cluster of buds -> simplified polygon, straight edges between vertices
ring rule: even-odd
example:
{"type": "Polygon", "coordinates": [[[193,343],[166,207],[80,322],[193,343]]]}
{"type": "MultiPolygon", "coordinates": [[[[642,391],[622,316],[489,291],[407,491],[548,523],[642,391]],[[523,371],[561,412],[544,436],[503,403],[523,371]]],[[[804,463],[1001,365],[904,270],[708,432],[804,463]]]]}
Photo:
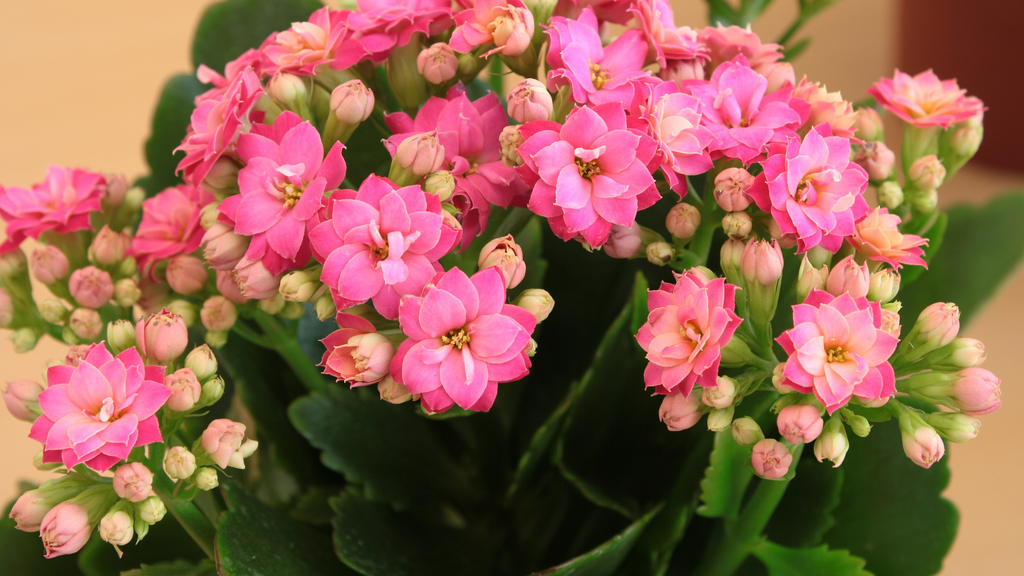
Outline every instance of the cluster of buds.
{"type": "Polygon", "coordinates": [[[219,486],[219,470],[225,470],[230,467],[245,470],[245,459],[252,455],[258,447],[258,441],[245,438],[246,425],[226,419],[217,419],[212,422],[190,449],[184,446],[173,446],[166,451],[163,462],[163,468],[168,477],[176,482],[183,481],[184,490],[196,490],[209,491],[219,486]]]}

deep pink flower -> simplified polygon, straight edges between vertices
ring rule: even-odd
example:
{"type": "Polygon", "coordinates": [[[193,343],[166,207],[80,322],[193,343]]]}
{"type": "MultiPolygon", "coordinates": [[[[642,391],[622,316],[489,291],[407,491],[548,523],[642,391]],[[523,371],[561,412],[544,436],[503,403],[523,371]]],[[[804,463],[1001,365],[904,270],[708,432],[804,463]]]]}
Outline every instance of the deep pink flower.
{"type": "Polygon", "coordinates": [[[832,136],[828,124],[822,124],[811,130],[801,143],[797,138],[789,140],[788,145],[774,147],[767,161],[763,162],[764,172],[758,176],[748,193],[762,210],[770,212],[778,223],[783,234],[795,234],[799,254],[819,245],[834,253],[842,246],[843,237],[855,233],[855,223],[869,210],[863,195],[869,179],[863,168],[850,161],[850,141],[844,138],[832,136]]]}
{"type": "Polygon", "coordinates": [[[33,186],[31,190],[17,187],[4,188],[0,185],[0,215],[6,223],[6,240],[0,247],[0,254],[9,251],[20,245],[27,236],[37,240],[44,233],[51,230],[58,234],[65,234],[79,230],[91,229],[89,213],[100,210],[101,201],[106,185],[106,180],[102,175],[77,169],[50,166],[43,182],[33,186]]]}
{"type": "Polygon", "coordinates": [[[525,164],[517,168],[521,177],[534,187],[528,206],[530,210],[548,219],[553,231],[565,241],[579,234],[595,248],[604,244],[613,225],[631,226],[639,210],[647,208],[660,198],[647,166],[652,160],[657,144],[644,133],[627,129],[625,112],[619,102],[591,108],[576,108],[561,127],[554,123],[541,123],[546,129],[532,135],[517,149],[525,164]]]}
{"type": "Polygon", "coordinates": [[[171,393],[163,384],[164,366],[145,366],[134,346],[113,357],[102,343],[92,348],[76,367],[61,365],[50,367],[47,372],[48,388],[38,396],[43,414],[34,422],[29,437],[44,444],[43,462],[61,462],[69,469],[81,462],[100,473],[127,457],[133,448],[162,440],[157,419],[154,414],[161,408],[171,393]]]}
{"type": "Polygon", "coordinates": [[[289,29],[271,34],[263,43],[260,50],[265,57],[263,72],[267,75],[283,72],[307,76],[313,76],[322,64],[334,70],[342,70],[353,66],[367,53],[362,44],[353,38],[354,27],[350,25],[351,12],[324,8],[314,11],[307,22],[295,22],[289,29]]]}
{"type": "Polygon", "coordinates": [[[687,193],[686,179],[679,176],[703,174],[714,166],[707,148],[714,139],[713,133],[701,124],[700,102],[692,96],[681,93],[677,84],[673,82],[665,82],[656,86],[643,88],[648,94],[640,116],[647,124],[649,134],[658,142],[661,170],[671,187],[682,197],[687,193]]]}
{"type": "Polygon", "coordinates": [[[630,9],[640,28],[644,33],[649,45],[647,61],[656,62],[663,68],[668,66],[668,60],[696,60],[702,64],[708,61],[710,52],[706,45],[698,39],[698,32],[687,26],[677,27],[674,22],[674,15],[670,4],[664,0],[636,0],[630,9]]]}
{"type": "Polygon", "coordinates": [[[316,129],[293,112],[283,112],[271,127],[261,126],[239,138],[238,154],[247,165],[239,173],[240,194],[228,197],[219,206],[220,213],[232,223],[236,234],[254,237],[244,256],[250,260],[264,260],[264,265],[273,275],[304,265],[310,257],[307,233],[320,222],[319,214],[325,192],[337,188],[344,178],[347,168],[341,152],[344,146],[336,142],[325,157],[320,136],[316,129]],[[266,258],[268,250],[276,253],[277,257],[266,258]]]}
{"type": "Polygon", "coordinates": [[[768,143],[783,142],[796,135],[795,129],[802,124],[803,118],[790,104],[792,88],[783,89],[767,94],[768,80],[749,66],[744,57],[738,56],[735,60],[727,62],[717,67],[709,82],[693,82],[683,87],[702,102],[701,112],[704,124],[716,137],[709,149],[713,158],[725,157],[749,163],[764,155],[768,143]]]}
{"type": "Polygon", "coordinates": [[[802,304],[793,306],[794,327],[782,333],[777,340],[789,355],[784,371],[784,384],[802,393],[813,393],[831,414],[846,404],[852,396],[868,401],[877,401],[895,394],[895,375],[888,359],[896,349],[898,339],[882,330],[882,315],[880,305],[863,297],[853,298],[848,293],[837,298],[824,291],[814,289],[802,304]]]}
{"type": "Polygon", "coordinates": [[[946,128],[955,123],[967,120],[986,109],[978,98],[965,96],[966,90],[960,89],[956,80],[941,80],[930,70],[911,76],[896,70],[893,79],[883,78],[867,91],[871,96],[875,97],[882,106],[905,121],[918,127],[939,126],[946,128]]]}
{"type": "Polygon", "coordinates": [[[220,100],[240,75],[247,70],[251,68],[258,78],[263,75],[263,68],[266,58],[259,50],[249,49],[233,61],[228,62],[225,66],[225,70],[223,75],[203,64],[198,65],[196,75],[198,80],[204,84],[212,84],[213,88],[198,96],[195,101],[197,105],[206,100],[220,100]]]}
{"type": "Polygon", "coordinates": [[[351,13],[348,20],[351,28],[355,33],[354,37],[362,43],[371,61],[378,63],[386,59],[392,49],[408,44],[414,34],[419,33],[431,37],[438,36],[452,25],[450,0],[358,0],[359,11],[351,13]]]}
{"type": "Polygon", "coordinates": [[[530,45],[534,32],[534,16],[521,0],[475,0],[471,8],[458,12],[455,16],[456,27],[449,42],[452,49],[461,53],[471,53],[475,47],[493,43],[495,47],[480,56],[485,57],[497,53],[507,56],[514,57],[522,55],[530,45]]]}
{"type": "Polygon", "coordinates": [[[186,185],[166,189],[142,203],[142,219],[129,247],[128,255],[135,257],[143,273],[151,274],[151,267],[155,262],[168,259],[179,254],[188,254],[198,249],[205,231],[200,224],[200,212],[203,207],[213,201],[212,195],[205,191],[186,185]]]}
{"type": "Polygon", "coordinates": [[[431,412],[443,412],[455,404],[466,410],[488,411],[496,398],[498,384],[518,380],[527,374],[531,365],[527,348],[536,324],[534,316],[518,306],[505,304],[504,278],[496,268],[488,268],[469,277],[458,268],[453,268],[428,285],[421,296],[410,296],[402,299],[399,319],[402,330],[409,338],[400,345],[391,365],[391,373],[396,381],[405,385],[412,394],[421,394],[423,407],[431,412]]]}
{"type": "Polygon", "coordinates": [[[631,102],[634,90],[633,81],[644,78],[657,82],[655,78],[650,78],[650,72],[642,70],[648,49],[642,30],[632,29],[626,31],[605,48],[602,44],[596,16],[591,8],[585,8],[576,20],[553,16],[550,26],[545,31],[549,37],[549,49],[547,55],[549,89],[554,93],[561,86],[570,85],[572,100],[580,104],[594,104],[631,102]]]}
{"type": "Polygon", "coordinates": [[[689,394],[696,383],[704,387],[716,387],[722,347],[728,343],[742,319],[735,314],[735,286],[722,279],[707,280],[704,274],[689,272],[676,275],[677,281],[673,284],[663,282],[659,289],[648,291],[648,320],[640,329],[636,337],[640,345],[647,353],[648,364],[644,376],[647,387],[654,387],[657,394],[689,394]]]}
{"type": "Polygon", "coordinates": [[[343,309],[372,299],[375,307],[384,317],[395,319],[399,314],[399,300],[406,294],[418,295],[439,269],[436,261],[453,247],[457,237],[453,230],[443,226],[442,208],[437,196],[425,193],[418,185],[398,189],[387,179],[372,175],[363,182],[358,191],[342,190],[332,195],[327,219],[309,234],[317,259],[324,263],[321,279],[332,289],[338,309],[343,309]]]}
{"type": "Polygon", "coordinates": [[[554,13],[557,16],[563,16],[570,19],[576,19],[584,9],[591,9],[600,22],[611,22],[624,25],[633,17],[630,11],[635,0],[558,0],[554,13]]]}
{"type": "Polygon", "coordinates": [[[902,219],[897,215],[888,213],[887,208],[877,208],[868,212],[866,216],[857,223],[854,232],[847,240],[865,258],[878,262],[884,262],[895,268],[905,265],[918,265],[928,267],[923,258],[924,251],[920,246],[928,245],[928,239],[913,235],[900,233],[898,226],[902,219]]]}
{"type": "Polygon", "coordinates": [[[177,167],[186,182],[199,186],[218,160],[226,154],[231,157],[239,135],[250,130],[253,122],[262,120],[263,113],[254,110],[256,104],[264,93],[257,75],[250,67],[237,75],[223,91],[218,90],[205,98],[197,97],[196,108],[192,113],[189,130],[182,143],[175,151],[184,151],[186,155],[179,163],[177,167]]]}

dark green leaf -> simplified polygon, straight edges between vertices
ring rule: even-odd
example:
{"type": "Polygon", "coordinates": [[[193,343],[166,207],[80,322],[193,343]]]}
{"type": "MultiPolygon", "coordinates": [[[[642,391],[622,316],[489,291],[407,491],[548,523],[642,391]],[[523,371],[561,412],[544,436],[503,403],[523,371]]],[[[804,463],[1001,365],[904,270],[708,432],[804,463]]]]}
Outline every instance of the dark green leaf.
{"type": "Polygon", "coordinates": [[[363,574],[378,576],[428,576],[439,575],[452,576],[486,574],[483,563],[487,557],[478,540],[480,533],[471,530],[424,524],[407,513],[396,513],[388,505],[372,503],[352,492],[347,492],[330,502],[337,515],[334,521],[334,543],[338,555],[346,565],[363,574]]]}
{"type": "Polygon", "coordinates": [[[336,496],[339,490],[333,487],[319,486],[314,486],[297,498],[289,510],[292,517],[305,522],[316,525],[328,525],[334,517],[329,504],[330,499],[336,496]]]}
{"type": "Polygon", "coordinates": [[[0,562],[3,566],[2,573],[14,576],[76,576],[81,574],[77,566],[76,557],[72,555],[59,557],[48,560],[44,558],[45,551],[38,532],[25,532],[15,529],[15,521],[8,517],[13,502],[6,507],[0,522],[0,562]]]}
{"type": "Polygon", "coordinates": [[[836,523],[825,535],[824,541],[831,547],[846,549],[866,560],[868,569],[879,576],[924,576],[938,572],[955,536],[958,520],[956,508],[940,495],[949,482],[948,456],[928,469],[919,468],[904,455],[897,421],[875,424],[867,439],[849,435],[850,448],[843,465],[844,479],[839,506],[832,512],[836,523]]]}
{"type": "Polygon", "coordinates": [[[900,298],[904,307],[901,314],[908,327],[925,307],[935,302],[954,302],[959,306],[961,313],[961,324],[966,326],[1024,258],[1024,227],[1020,224],[1024,219],[1024,194],[1014,193],[997,198],[981,209],[964,205],[954,207],[948,211],[948,223],[942,248],[935,256],[922,280],[914,283],[907,291],[901,291],[900,298]]]}
{"type": "Polygon", "coordinates": [[[520,229],[513,233],[516,240],[523,252],[523,259],[526,264],[526,272],[521,283],[508,293],[510,301],[515,299],[524,289],[531,289],[542,288],[547,269],[547,261],[542,258],[543,240],[542,220],[538,217],[531,217],[520,229]]]}
{"type": "Polygon", "coordinates": [[[151,134],[145,145],[145,156],[151,174],[137,182],[150,196],[182,182],[175,174],[177,164],[183,158],[184,153],[173,154],[173,150],[181,143],[186,134],[194,104],[195,97],[204,92],[207,88],[191,74],[182,74],[173,77],[164,85],[152,119],[151,134]]]}
{"type": "Polygon", "coordinates": [[[538,467],[547,455],[552,442],[560,431],[564,422],[564,418],[576,397],[575,389],[573,389],[565,400],[550,416],[548,420],[537,429],[528,447],[519,460],[515,475],[510,485],[507,496],[511,498],[524,483],[529,481],[538,467]]]}
{"type": "Polygon", "coordinates": [[[293,22],[306,21],[313,12],[323,6],[316,0],[227,0],[212,5],[205,10],[197,29],[192,51],[193,65],[197,68],[201,63],[218,72],[223,72],[225,65],[250,48],[257,48],[271,33],[288,29],[293,22]]]}
{"type": "Polygon", "coordinates": [[[233,483],[226,483],[223,488],[230,509],[221,516],[216,539],[216,560],[219,573],[224,576],[337,576],[351,573],[333,554],[330,536],[290,517],[286,512],[274,509],[254,498],[233,483]]]}
{"type": "Polygon", "coordinates": [[[831,462],[820,463],[816,461],[808,449],[799,465],[799,473],[795,476],[765,530],[766,536],[775,543],[796,548],[803,548],[820,545],[823,536],[835,522],[831,512],[839,505],[845,467],[833,468],[831,462]]]}
{"type": "Polygon", "coordinates": [[[632,303],[630,329],[631,333],[636,334],[648,318],[648,307],[647,303],[649,286],[642,273],[638,272],[632,295],[632,303]]]}
{"type": "Polygon", "coordinates": [[[347,168],[347,179],[351,182],[361,182],[371,174],[387,176],[392,158],[380,141],[391,135],[378,115],[373,114],[367,122],[362,122],[346,143],[346,147],[343,153],[347,168]]]}
{"type": "Polygon", "coordinates": [[[809,46],[812,40],[809,36],[784,49],[784,59],[791,62],[806,50],[809,46]]]}
{"type": "Polygon", "coordinates": [[[744,492],[753,475],[746,466],[746,461],[750,459],[751,448],[739,445],[732,437],[731,429],[715,433],[714,447],[711,454],[711,459],[704,478],[701,482],[701,499],[703,504],[696,512],[704,517],[719,517],[734,518],[738,513],[744,492]]]}
{"type": "Polygon", "coordinates": [[[871,576],[871,573],[864,570],[865,561],[844,550],[828,550],[827,546],[810,549],[796,549],[784,547],[762,539],[752,551],[767,567],[771,576],[803,576],[812,575],[845,576],[871,576]]]}
{"type": "Polygon", "coordinates": [[[363,398],[355,392],[331,384],[325,394],[315,394],[298,399],[289,409],[290,420],[312,445],[323,451],[321,459],[326,466],[345,475],[349,482],[363,484],[369,500],[410,504],[422,499],[452,498],[461,499],[474,493],[463,472],[452,460],[435,437],[436,426],[444,425],[416,416],[411,406],[397,407],[375,398],[363,398]]]}
{"type": "MultiPolygon", "coordinates": [[[[922,236],[929,240],[928,246],[924,248],[924,258],[926,262],[931,263],[942,244],[948,223],[948,217],[946,213],[942,212],[938,212],[934,223],[927,232],[922,236]]],[[[901,279],[901,283],[904,287],[908,285],[919,277],[925,272],[925,268],[921,266],[907,266],[902,269],[901,279]]]]}
{"type": "Polygon", "coordinates": [[[123,572],[119,576],[216,576],[217,573],[214,564],[208,560],[204,560],[198,564],[194,564],[183,561],[178,561],[170,563],[151,565],[142,564],[140,568],[123,572]]]}
{"type": "Polygon", "coordinates": [[[585,554],[558,566],[536,573],[535,576],[612,576],[628,554],[650,521],[660,511],[660,506],[652,510],[607,542],[585,554]]]}

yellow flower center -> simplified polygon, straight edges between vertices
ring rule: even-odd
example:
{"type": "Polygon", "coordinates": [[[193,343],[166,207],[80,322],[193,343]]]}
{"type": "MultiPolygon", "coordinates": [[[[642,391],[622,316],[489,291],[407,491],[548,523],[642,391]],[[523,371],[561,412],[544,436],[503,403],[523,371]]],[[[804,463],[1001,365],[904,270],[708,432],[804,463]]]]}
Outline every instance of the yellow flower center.
{"type": "Polygon", "coordinates": [[[610,74],[605,70],[601,68],[598,64],[590,63],[589,67],[591,72],[591,79],[595,89],[600,90],[611,78],[610,74]]]}
{"type": "Polygon", "coordinates": [[[469,343],[470,339],[464,328],[457,329],[453,329],[446,334],[441,336],[441,340],[444,345],[452,345],[461,350],[465,345],[469,343]]]}
{"type": "Polygon", "coordinates": [[[601,173],[601,169],[597,164],[596,160],[587,162],[577,157],[575,160],[580,176],[587,179],[591,179],[593,176],[601,173]]]}
{"type": "Polygon", "coordinates": [[[837,346],[826,350],[827,356],[827,362],[832,363],[842,363],[846,362],[845,352],[841,346],[837,346]]]}
{"type": "Polygon", "coordinates": [[[284,199],[285,206],[292,209],[299,201],[303,193],[303,189],[295,186],[290,183],[286,183],[281,189],[284,199]]]}

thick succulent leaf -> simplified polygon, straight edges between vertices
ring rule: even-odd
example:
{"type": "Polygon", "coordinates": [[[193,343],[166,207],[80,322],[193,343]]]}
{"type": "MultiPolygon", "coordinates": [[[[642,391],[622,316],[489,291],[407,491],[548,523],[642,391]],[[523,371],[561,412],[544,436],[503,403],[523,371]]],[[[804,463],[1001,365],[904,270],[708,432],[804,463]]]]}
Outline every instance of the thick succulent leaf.
{"type": "Polygon", "coordinates": [[[646,514],[628,527],[622,532],[598,547],[580,556],[560,565],[534,574],[534,576],[613,576],[647,526],[660,510],[660,505],[646,514]]]}
{"type": "Polygon", "coordinates": [[[62,556],[48,560],[44,558],[45,551],[38,533],[15,530],[15,521],[8,518],[13,502],[4,509],[2,520],[0,518],[0,562],[3,566],[2,573],[21,576],[76,576],[80,575],[75,556],[62,556]]]}
{"type": "Polygon", "coordinates": [[[151,173],[135,183],[144,189],[150,197],[166,188],[180,184],[181,180],[175,173],[178,162],[184,157],[184,153],[173,154],[173,150],[181,143],[186,134],[194,104],[194,99],[208,88],[198,81],[193,74],[181,74],[171,78],[163,87],[152,119],[151,134],[145,144],[145,157],[151,173]]]}
{"type": "Polygon", "coordinates": [[[811,450],[805,450],[799,466],[799,473],[795,476],[765,530],[766,536],[774,543],[795,548],[806,548],[820,544],[824,535],[834,524],[833,511],[839,504],[843,482],[845,467],[833,468],[831,462],[820,463],[815,460],[811,450]]]}
{"type": "Polygon", "coordinates": [[[204,560],[198,564],[194,564],[183,561],[151,565],[142,564],[139,568],[132,570],[121,572],[120,576],[217,576],[216,568],[211,560],[204,560]]]}
{"type": "Polygon", "coordinates": [[[550,416],[548,420],[537,429],[529,445],[520,457],[515,474],[509,488],[507,498],[513,497],[522,486],[531,480],[540,466],[548,455],[551,444],[561,430],[566,416],[576,397],[576,389],[574,388],[563,402],[550,416]]]}
{"type": "Polygon", "coordinates": [[[710,463],[700,484],[702,505],[696,512],[704,517],[720,517],[733,518],[737,515],[743,495],[753,475],[746,465],[750,457],[751,448],[739,445],[732,437],[731,429],[716,433],[710,463]]]}
{"type": "Polygon", "coordinates": [[[872,576],[870,572],[864,570],[865,561],[844,550],[829,550],[827,546],[799,549],[789,548],[763,540],[753,548],[752,553],[767,566],[770,576],[804,576],[814,574],[833,576],[872,576]]]}
{"type": "Polygon", "coordinates": [[[216,541],[216,561],[219,573],[223,576],[342,576],[352,573],[334,556],[329,535],[290,517],[287,512],[272,508],[251,496],[234,483],[226,483],[223,488],[230,509],[221,516],[216,541]]]}

